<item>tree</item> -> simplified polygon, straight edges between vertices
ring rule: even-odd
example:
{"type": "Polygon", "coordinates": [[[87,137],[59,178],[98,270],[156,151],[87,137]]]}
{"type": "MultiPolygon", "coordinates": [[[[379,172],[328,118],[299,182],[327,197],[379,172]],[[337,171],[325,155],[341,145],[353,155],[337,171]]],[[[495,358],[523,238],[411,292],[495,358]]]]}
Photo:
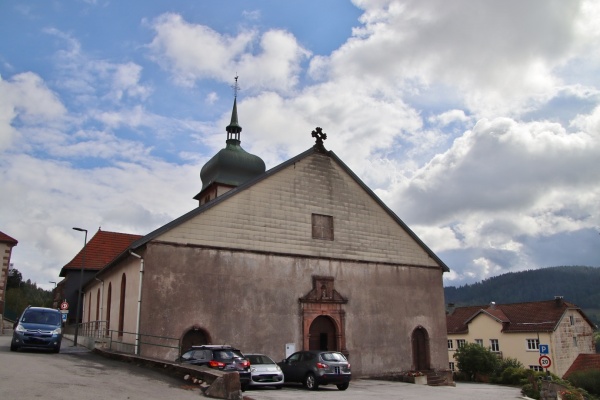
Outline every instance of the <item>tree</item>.
{"type": "Polygon", "coordinates": [[[458,348],[453,357],[457,360],[458,369],[462,372],[468,375],[471,380],[475,380],[475,374],[477,373],[485,375],[490,375],[497,369],[499,362],[497,355],[492,352],[488,349],[478,344],[472,343],[468,343],[458,348]]]}
{"type": "Polygon", "coordinates": [[[8,289],[6,290],[13,288],[18,288],[21,286],[22,282],[22,274],[16,269],[11,269],[8,274],[7,284],[6,288],[8,289]]]}

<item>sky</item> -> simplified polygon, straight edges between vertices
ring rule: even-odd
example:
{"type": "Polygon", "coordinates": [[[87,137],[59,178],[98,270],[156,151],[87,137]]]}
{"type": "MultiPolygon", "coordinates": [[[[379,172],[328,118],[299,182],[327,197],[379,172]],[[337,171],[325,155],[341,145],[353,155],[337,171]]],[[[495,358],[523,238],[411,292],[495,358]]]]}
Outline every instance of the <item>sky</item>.
{"type": "Polygon", "coordinates": [[[445,286],[460,286],[510,272],[564,265],[600,265],[600,2],[593,0],[452,0],[326,0],[169,0],[120,1],[110,0],[2,0],[0,10],[0,231],[18,240],[10,262],[27,279],[51,290],[60,271],[84,245],[84,234],[71,228],[88,229],[88,241],[98,229],[144,235],[198,206],[194,197],[201,189],[200,168],[224,145],[233,102],[234,77],[239,76],[237,105],[243,149],[262,158],[269,169],[313,146],[312,130],[319,126],[327,133],[326,148],[335,152],[451,269],[443,275],[445,286]]]}

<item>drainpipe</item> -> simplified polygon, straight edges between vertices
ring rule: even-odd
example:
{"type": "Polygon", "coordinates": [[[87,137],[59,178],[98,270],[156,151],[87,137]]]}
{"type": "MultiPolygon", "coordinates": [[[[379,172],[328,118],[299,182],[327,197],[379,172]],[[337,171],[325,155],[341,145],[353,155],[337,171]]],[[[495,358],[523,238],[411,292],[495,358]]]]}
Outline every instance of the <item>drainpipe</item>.
{"type": "Polygon", "coordinates": [[[130,250],[129,253],[136,258],[140,259],[139,282],[138,301],[136,321],[136,328],[135,333],[136,337],[135,348],[135,354],[139,355],[140,330],[141,301],[144,267],[144,259],[139,255],[130,250]]]}

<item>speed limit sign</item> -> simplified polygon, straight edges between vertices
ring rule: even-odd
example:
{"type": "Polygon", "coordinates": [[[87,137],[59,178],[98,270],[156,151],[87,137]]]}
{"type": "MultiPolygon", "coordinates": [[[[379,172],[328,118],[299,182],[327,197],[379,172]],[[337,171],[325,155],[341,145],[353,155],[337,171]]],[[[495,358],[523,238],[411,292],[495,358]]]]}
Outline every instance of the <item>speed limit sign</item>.
{"type": "Polygon", "coordinates": [[[546,356],[547,355],[543,355],[539,357],[539,365],[543,368],[548,369],[551,365],[551,361],[550,357],[546,356]]]}

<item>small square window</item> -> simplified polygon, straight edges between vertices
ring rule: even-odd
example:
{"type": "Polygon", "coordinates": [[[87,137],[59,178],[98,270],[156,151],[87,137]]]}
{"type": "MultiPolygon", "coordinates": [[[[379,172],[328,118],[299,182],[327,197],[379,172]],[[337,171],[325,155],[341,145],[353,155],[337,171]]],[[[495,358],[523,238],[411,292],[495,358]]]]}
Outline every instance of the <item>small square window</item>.
{"type": "Polygon", "coordinates": [[[475,339],[475,344],[479,345],[483,347],[483,339],[475,339]]]}
{"type": "Polygon", "coordinates": [[[333,217],[331,216],[316,214],[312,214],[312,239],[330,240],[334,239],[333,217]]]}
{"type": "Polygon", "coordinates": [[[461,348],[461,347],[465,346],[466,342],[466,340],[464,339],[457,339],[457,348],[461,348]]]}

